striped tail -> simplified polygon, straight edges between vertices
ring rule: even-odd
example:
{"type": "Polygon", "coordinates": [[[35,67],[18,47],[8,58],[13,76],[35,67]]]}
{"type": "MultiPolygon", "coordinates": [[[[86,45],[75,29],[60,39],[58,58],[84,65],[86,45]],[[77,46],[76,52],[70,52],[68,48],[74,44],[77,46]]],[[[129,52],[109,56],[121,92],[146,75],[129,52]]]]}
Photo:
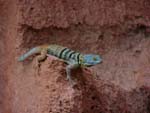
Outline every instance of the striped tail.
{"type": "Polygon", "coordinates": [[[23,61],[30,56],[37,53],[40,53],[40,48],[36,47],[34,48],[33,48],[26,53],[19,57],[18,60],[19,61],[23,61]]]}

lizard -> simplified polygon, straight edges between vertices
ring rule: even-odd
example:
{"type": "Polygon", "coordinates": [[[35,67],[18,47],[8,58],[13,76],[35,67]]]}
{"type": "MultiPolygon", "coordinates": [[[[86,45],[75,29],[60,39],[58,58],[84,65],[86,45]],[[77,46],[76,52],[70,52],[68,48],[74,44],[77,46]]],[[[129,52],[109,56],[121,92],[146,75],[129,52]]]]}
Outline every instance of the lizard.
{"type": "Polygon", "coordinates": [[[35,54],[39,54],[41,55],[37,56],[36,61],[38,64],[42,61],[46,59],[46,57],[54,56],[58,58],[63,60],[64,62],[68,64],[66,68],[67,80],[69,80],[72,84],[71,71],[71,70],[79,67],[88,67],[93,66],[102,62],[102,58],[98,55],[94,54],[82,54],[80,53],[63,46],[54,44],[49,44],[51,45],[43,45],[35,47],[29,50],[29,51],[18,58],[18,62],[19,60],[20,62],[25,60],[26,59],[30,56],[35,54]]]}

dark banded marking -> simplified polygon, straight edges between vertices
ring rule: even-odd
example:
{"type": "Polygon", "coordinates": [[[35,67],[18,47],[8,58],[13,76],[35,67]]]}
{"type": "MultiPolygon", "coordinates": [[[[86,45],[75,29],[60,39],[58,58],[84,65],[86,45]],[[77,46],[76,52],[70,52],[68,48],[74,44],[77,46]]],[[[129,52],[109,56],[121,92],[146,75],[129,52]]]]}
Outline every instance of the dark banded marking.
{"type": "Polygon", "coordinates": [[[81,53],[76,53],[75,56],[74,60],[75,59],[77,62],[78,60],[78,55],[81,53]]]}
{"type": "Polygon", "coordinates": [[[68,49],[69,48],[64,48],[60,53],[58,57],[61,58],[62,58],[62,55],[64,51],[68,49]]]}
{"type": "Polygon", "coordinates": [[[77,57],[78,53],[75,53],[73,57],[77,62],[77,57]]]}
{"type": "Polygon", "coordinates": [[[73,56],[76,52],[74,50],[71,54],[70,52],[69,58],[72,58],[73,56]]]}
{"type": "Polygon", "coordinates": [[[80,54],[81,56],[80,52],[77,56],[77,61],[79,65],[80,63],[80,54]]]}
{"type": "Polygon", "coordinates": [[[70,59],[71,54],[75,51],[71,50],[67,53],[66,58],[69,59],[70,59]]]}
{"type": "Polygon", "coordinates": [[[63,56],[61,56],[65,59],[68,59],[67,56],[69,52],[72,52],[70,51],[72,50],[68,49],[63,52],[63,56]]]}

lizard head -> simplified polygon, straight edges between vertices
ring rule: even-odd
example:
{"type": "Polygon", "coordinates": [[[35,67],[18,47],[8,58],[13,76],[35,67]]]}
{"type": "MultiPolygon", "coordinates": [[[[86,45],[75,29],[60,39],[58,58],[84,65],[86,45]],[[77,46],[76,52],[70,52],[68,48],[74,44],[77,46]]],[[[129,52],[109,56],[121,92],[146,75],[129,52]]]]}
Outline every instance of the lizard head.
{"type": "Polygon", "coordinates": [[[81,61],[83,65],[88,67],[98,64],[102,62],[102,60],[99,55],[89,54],[85,55],[84,54],[81,61]]]}

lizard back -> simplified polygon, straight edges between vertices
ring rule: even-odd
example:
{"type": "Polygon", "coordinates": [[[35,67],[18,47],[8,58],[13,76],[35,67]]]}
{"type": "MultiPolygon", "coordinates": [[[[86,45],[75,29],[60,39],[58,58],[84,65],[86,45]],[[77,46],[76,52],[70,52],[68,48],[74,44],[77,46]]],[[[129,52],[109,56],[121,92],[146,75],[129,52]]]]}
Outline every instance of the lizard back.
{"type": "Polygon", "coordinates": [[[82,55],[78,52],[76,52],[66,47],[65,47],[58,45],[49,45],[48,48],[47,52],[48,50],[48,54],[53,55],[61,59],[68,60],[74,60],[79,63],[80,63],[80,58],[82,55]]]}

